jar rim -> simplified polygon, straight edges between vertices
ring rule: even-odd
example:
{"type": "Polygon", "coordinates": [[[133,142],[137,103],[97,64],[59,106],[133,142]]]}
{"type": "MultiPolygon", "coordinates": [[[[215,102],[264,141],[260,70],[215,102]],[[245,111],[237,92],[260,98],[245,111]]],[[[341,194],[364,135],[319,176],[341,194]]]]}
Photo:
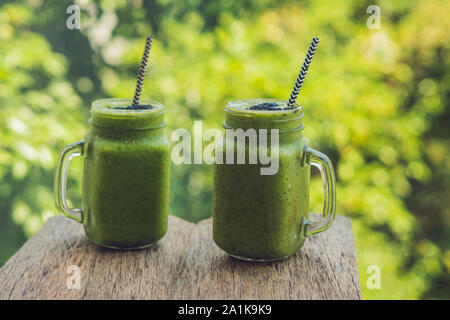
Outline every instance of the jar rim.
{"type": "Polygon", "coordinates": [[[126,107],[132,104],[132,99],[114,98],[103,99],[95,100],[92,104],[90,112],[89,124],[95,127],[112,128],[119,130],[145,130],[163,128],[166,124],[164,120],[164,108],[162,104],[156,101],[150,100],[141,100],[141,104],[149,104],[154,107],[150,109],[120,109],[116,107],[126,107]]]}
{"type": "Polygon", "coordinates": [[[124,119],[145,117],[165,112],[162,104],[156,101],[152,100],[141,100],[139,105],[150,105],[154,108],[148,109],[120,109],[117,107],[124,107],[128,106],[132,104],[132,99],[120,98],[106,98],[93,101],[91,107],[90,111],[91,115],[102,116],[110,118],[119,118],[124,119]]]}
{"type": "Polygon", "coordinates": [[[233,128],[278,129],[280,132],[288,132],[299,131],[304,128],[302,121],[304,115],[301,104],[296,103],[293,108],[277,110],[250,110],[249,108],[256,104],[276,102],[280,107],[287,106],[287,100],[264,98],[261,99],[244,99],[231,101],[226,105],[225,112],[225,120],[222,126],[226,129],[233,128]]]}

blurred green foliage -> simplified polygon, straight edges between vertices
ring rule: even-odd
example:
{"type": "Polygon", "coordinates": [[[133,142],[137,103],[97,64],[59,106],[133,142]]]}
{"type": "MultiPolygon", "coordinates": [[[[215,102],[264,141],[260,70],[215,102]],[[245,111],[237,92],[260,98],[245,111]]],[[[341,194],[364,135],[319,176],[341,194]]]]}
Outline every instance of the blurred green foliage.
{"type": "MultiPolygon", "coordinates": [[[[449,114],[448,102],[450,85],[449,58],[450,4],[446,1],[378,1],[381,11],[381,30],[368,30],[366,9],[371,3],[364,1],[341,2],[327,1],[218,1],[192,0],[179,2],[172,0],[143,1],[139,0],[75,1],[81,8],[81,30],[67,30],[66,23],[68,1],[30,0],[6,1],[0,3],[0,232],[0,264],[4,263],[26,239],[39,229],[45,219],[56,213],[52,193],[54,169],[58,154],[64,145],[81,139],[86,131],[89,106],[94,99],[108,97],[132,97],[135,78],[146,34],[155,34],[143,97],[162,101],[166,107],[169,131],[178,128],[191,128],[194,120],[203,119],[205,127],[220,128],[225,104],[231,99],[262,97],[287,99],[312,36],[317,34],[322,39],[298,101],[305,107],[305,134],[311,141],[312,146],[328,154],[336,166],[338,181],[338,212],[352,217],[363,295],[366,299],[389,298],[450,298],[449,114]],[[370,290],[366,284],[370,264],[381,268],[381,290],[370,290]]],[[[171,213],[195,221],[210,216],[212,208],[212,168],[205,165],[173,166],[171,213]]],[[[72,167],[69,194],[73,204],[80,204],[81,162],[72,167]]],[[[322,202],[320,181],[316,175],[311,184],[312,211],[320,211],[322,202]]]]}

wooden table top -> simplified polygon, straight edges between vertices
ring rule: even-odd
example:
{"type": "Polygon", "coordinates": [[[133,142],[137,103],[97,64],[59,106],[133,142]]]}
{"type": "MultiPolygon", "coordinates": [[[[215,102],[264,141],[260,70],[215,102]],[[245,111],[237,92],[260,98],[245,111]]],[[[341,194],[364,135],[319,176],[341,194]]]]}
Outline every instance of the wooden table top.
{"type": "Polygon", "coordinates": [[[10,258],[0,270],[0,299],[362,299],[351,223],[348,218],[337,216],[332,228],[319,235],[307,239],[304,245],[296,255],[282,261],[260,263],[240,261],[228,256],[215,245],[212,239],[212,224],[210,219],[194,224],[173,216],[169,216],[169,230],[166,236],[156,245],[147,249],[122,251],[103,248],[91,243],[85,236],[82,225],[58,216],[52,218],[10,258]]]}

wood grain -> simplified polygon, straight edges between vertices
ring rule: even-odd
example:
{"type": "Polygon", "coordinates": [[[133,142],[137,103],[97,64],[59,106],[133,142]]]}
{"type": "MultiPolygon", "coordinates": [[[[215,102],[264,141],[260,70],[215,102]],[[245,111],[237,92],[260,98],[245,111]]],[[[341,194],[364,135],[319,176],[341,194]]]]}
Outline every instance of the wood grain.
{"type": "Polygon", "coordinates": [[[268,263],[243,262],[229,257],[212,242],[211,219],[205,220],[196,225],[170,215],[168,234],[156,245],[148,249],[121,251],[103,248],[88,242],[81,225],[58,216],[47,221],[39,232],[27,241],[23,247],[0,269],[0,299],[276,299],[361,299],[360,286],[351,224],[349,219],[339,216],[330,230],[322,234],[310,238],[296,255],[286,260],[268,263]],[[81,289],[68,289],[66,283],[70,275],[67,268],[72,265],[80,267],[81,289]]]}

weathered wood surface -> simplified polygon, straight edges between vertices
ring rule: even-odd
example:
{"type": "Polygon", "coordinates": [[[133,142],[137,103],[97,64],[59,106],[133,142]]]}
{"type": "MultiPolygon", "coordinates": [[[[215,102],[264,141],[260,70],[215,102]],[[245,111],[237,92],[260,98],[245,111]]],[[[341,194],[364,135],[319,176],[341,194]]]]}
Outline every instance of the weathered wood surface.
{"type": "Polygon", "coordinates": [[[67,220],[60,216],[50,219],[0,270],[0,299],[276,299],[361,299],[360,286],[351,224],[349,219],[339,216],[330,230],[322,234],[310,238],[296,255],[283,261],[264,263],[243,262],[229,257],[212,243],[211,219],[205,220],[196,225],[170,215],[168,234],[156,245],[148,249],[123,251],[102,248],[89,242],[85,235],[81,225],[67,220]],[[70,265],[79,266],[81,281],[81,289],[68,289],[67,282],[71,276],[70,265]]]}

